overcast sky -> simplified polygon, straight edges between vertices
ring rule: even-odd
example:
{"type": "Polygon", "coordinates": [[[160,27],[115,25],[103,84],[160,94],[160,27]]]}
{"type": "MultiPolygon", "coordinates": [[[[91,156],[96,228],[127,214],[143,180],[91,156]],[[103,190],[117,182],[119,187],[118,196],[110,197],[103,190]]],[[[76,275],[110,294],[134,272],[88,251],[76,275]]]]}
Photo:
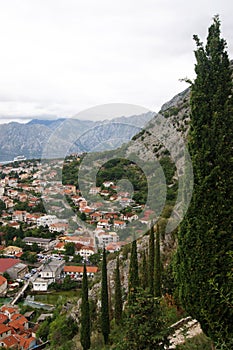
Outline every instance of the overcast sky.
{"type": "Polygon", "coordinates": [[[112,103],[122,103],[138,105],[157,112],[162,104],[187,87],[185,83],[178,82],[181,77],[194,77],[194,43],[192,39],[193,34],[198,34],[203,41],[206,37],[207,30],[212,21],[213,15],[219,13],[222,23],[222,35],[227,40],[230,57],[233,57],[233,3],[228,0],[216,1],[150,0],[0,0],[0,109],[1,123],[12,120],[26,121],[36,117],[52,118],[72,116],[96,105],[112,103]]]}

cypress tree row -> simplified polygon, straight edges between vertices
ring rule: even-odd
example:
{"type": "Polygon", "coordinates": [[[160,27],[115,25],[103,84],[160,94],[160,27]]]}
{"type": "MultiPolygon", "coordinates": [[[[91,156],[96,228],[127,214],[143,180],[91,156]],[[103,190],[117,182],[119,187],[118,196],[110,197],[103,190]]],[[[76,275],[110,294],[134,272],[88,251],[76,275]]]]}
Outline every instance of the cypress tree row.
{"type": "Polygon", "coordinates": [[[154,236],[154,226],[152,226],[150,231],[149,240],[149,290],[151,295],[154,295],[154,273],[155,257],[154,236]]]}
{"type": "Polygon", "coordinates": [[[129,296],[129,302],[133,297],[133,295],[136,291],[139,286],[139,281],[138,266],[137,247],[137,243],[135,239],[132,243],[131,253],[129,271],[129,278],[128,282],[129,296]]]}
{"type": "Polygon", "coordinates": [[[119,261],[119,257],[117,257],[117,260],[115,272],[115,305],[114,309],[115,311],[114,313],[116,324],[120,324],[121,319],[122,315],[122,311],[123,305],[122,298],[121,283],[120,276],[119,261]]]}
{"type": "Polygon", "coordinates": [[[86,269],[86,265],[84,264],[83,274],[82,285],[82,293],[81,314],[81,322],[80,339],[83,350],[87,350],[90,349],[91,344],[90,337],[91,335],[90,318],[89,302],[88,297],[88,282],[86,269]]]}
{"type": "Polygon", "coordinates": [[[103,250],[102,269],[102,279],[101,298],[101,326],[102,332],[104,339],[105,345],[106,343],[107,345],[110,332],[110,326],[109,313],[108,294],[107,271],[106,254],[105,247],[103,250]]]}
{"type": "MultiPolygon", "coordinates": [[[[195,53],[196,61],[196,78],[191,87],[191,127],[189,137],[189,148],[193,163],[194,179],[194,187],[193,196],[187,214],[180,227],[178,235],[178,247],[176,268],[177,272],[176,276],[179,287],[179,295],[185,309],[200,322],[204,332],[216,342],[233,345],[233,265],[232,260],[233,242],[232,238],[233,226],[232,210],[233,206],[233,106],[233,94],[230,63],[226,49],[226,43],[220,36],[220,21],[217,15],[209,29],[206,47],[201,43],[197,36],[193,36],[197,46],[195,53]]],[[[229,345],[225,347],[230,349],[229,345]]]]}
{"type": "Polygon", "coordinates": [[[156,230],[156,238],[155,257],[155,268],[154,287],[154,293],[155,297],[161,297],[161,268],[160,249],[160,235],[159,226],[157,223],[156,230]]]}

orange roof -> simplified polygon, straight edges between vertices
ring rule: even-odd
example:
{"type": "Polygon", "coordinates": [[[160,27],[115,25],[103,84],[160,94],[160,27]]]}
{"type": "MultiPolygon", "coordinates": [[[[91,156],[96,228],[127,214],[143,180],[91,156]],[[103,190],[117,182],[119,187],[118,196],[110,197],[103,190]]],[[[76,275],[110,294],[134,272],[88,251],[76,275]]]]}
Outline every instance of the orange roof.
{"type": "Polygon", "coordinates": [[[13,322],[13,320],[17,320],[23,318],[24,318],[25,322],[27,322],[27,318],[26,320],[25,316],[21,315],[23,314],[17,313],[13,315],[12,316],[11,318],[13,322]]]}
{"type": "Polygon", "coordinates": [[[86,208],[82,211],[85,213],[91,213],[93,210],[89,208],[86,208]]]}
{"type": "Polygon", "coordinates": [[[14,328],[15,329],[19,329],[23,330],[24,328],[25,323],[29,322],[28,321],[25,317],[21,315],[21,317],[19,318],[9,322],[8,324],[9,326],[14,328]]]}
{"type": "Polygon", "coordinates": [[[4,273],[5,271],[11,267],[12,267],[17,264],[21,262],[20,261],[19,259],[9,258],[0,258],[0,272],[4,273]]]}
{"type": "Polygon", "coordinates": [[[21,331],[23,330],[23,326],[16,320],[17,321],[11,321],[7,324],[12,328],[10,329],[14,329],[16,332],[21,331]]]}
{"type": "Polygon", "coordinates": [[[27,350],[25,349],[29,349],[29,347],[32,341],[37,340],[33,337],[27,338],[20,337],[20,345],[23,349],[27,350]]]}
{"type": "Polygon", "coordinates": [[[52,224],[49,226],[54,227],[68,227],[68,223],[63,223],[59,222],[57,223],[52,224]]]}
{"type": "Polygon", "coordinates": [[[10,329],[10,327],[9,327],[4,324],[0,324],[0,335],[9,331],[10,329]]]}
{"type": "Polygon", "coordinates": [[[7,283],[7,279],[5,278],[1,275],[0,276],[0,286],[4,284],[6,281],[7,283]]]}
{"type": "Polygon", "coordinates": [[[0,314],[0,324],[1,324],[5,323],[8,319],[8,318],[5,314],[1,313],[0,314]]]}
{"type": "Polygon", "coordinates": [[[58,242],[55,246],[54,248],[62,248],[66,245],[62,242],[58,242]]]}
{"type": "Polygon", "coordinates": [[[81,250],[89,250],[94,251],[94,248],[90,246],[84,245],[81,247],[81,250]]]}
{"type": "MultiPolygon", "coordinates": [[[[64,272],[83,273],[83,266],[64,266],[64,272]]],[[[96,273],[98,271],[98,267],[92,266],[86,266],[87,273],[96,273]]]]}
{"type": "Polygon", "coordinates": [[[6,346],[8,348],[15,346],[18,344],[18,341],[15,335],[11,335],[7,337],[2,340],[2,341],[6,346]]]}
{"type": "Polygon", "coordinates": [[[2,306],[1,309],[2,312],[4,313],[5,312],[9,312],[7,313],[12,314],[16,313],[17,309],[13,307],[2,306]]]}
{"type": "Polygon", "coordinates": [[[101,216],[101,214],[97,212],[95,212],[91,214],[91,217],[96,217],[101,216]]]}

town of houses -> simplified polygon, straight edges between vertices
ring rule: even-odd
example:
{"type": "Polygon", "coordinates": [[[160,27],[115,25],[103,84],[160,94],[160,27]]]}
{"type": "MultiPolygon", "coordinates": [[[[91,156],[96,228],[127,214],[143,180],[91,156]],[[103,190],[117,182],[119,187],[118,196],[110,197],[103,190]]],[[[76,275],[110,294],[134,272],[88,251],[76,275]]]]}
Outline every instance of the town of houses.
{"type": "MultiPolygon", "coordinates": [[[[120,239],[121,234],[129,222],[137,221],[139,217],[136,210],[124,211],[106,211],[104,204],[106,197],[111,201],[117,201],[123,209],[134,202],[127,192],[115,194],[116,185],[110,181],[105,181],[102,187],[91,186],[89,193],[93,195],[99,194],[100,201],[94,204],[87,201],[74,185],[63,185],[56,180],[60,161],[56,160],[56,166],[51,166],[52,161],[48,162],[45,175],[41,177],[42,167],[39,161],[33,160],[4,165],[0,165],[0,199],[1,203],[0,220],[0,296],[5,296],[17,289],[22,281],[27,282],[34,292],[47,292],[50,284],[68,276],[73,280],[78,281],[82,279],[83,264],[72,264],[72,256],[64,260],[64,255],[67,245],[72,243],[74,256],[79,255],[81,263],[87,261],[87,275],[93,279],[99,268],[90,263],[91,257],[104,247],[109,253],[118,251],[127,241],[120,239]],[[61,214],[64,209],[59,195],[69,197],[78,214],[85,216],[85,221],[94,229],[87,231],[74,220],[72,225],[69,218],[63,218],[61,214]],[[24,247],[37,248],[36,263],[36,268],[31,269],[27,261],[22,259],[24,252],[24,247]],[[28,234],[34,229],[45,230],[47,238],[28,234]],[[19,240],[13,229],[24,232],[20,239],[23,244],[17,244],[19,240]],[[13,236],[9,245],[5,237],[8,230],[13,236]],[[43,206],[49,203],[48,208],[53,212],[46,212],[43,206]],[[48,179],[51,184],[47,187],[48,179]]],[[[10,348],[12,344],[16,344],[21,349],[30,349],[35,345],[36,339],[27,319],[18,313],[17,309],[10,305],[9,310],[3,307],[0,311],[0,345],[10,348]]],[[[140,220],[142,225],[150,224],[151,211],[149,209],[140,220]]]]}

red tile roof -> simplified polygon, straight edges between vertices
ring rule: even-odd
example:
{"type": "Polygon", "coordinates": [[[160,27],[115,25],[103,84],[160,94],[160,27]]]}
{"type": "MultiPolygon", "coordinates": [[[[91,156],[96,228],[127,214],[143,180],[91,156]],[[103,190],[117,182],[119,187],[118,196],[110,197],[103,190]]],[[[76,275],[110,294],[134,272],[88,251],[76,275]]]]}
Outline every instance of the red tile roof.
{"type": "MultiPolygon", "coordinates": [[[[83,266],[64,266],[64,272],[79,273],[83,273],[83,266]]],[[[87,273],[96,273],[98,271],[98,267],[92,266],[86,266],[87,273]]]]}
{"type": "Polygon", "coordinates": [[[21,337],[20,341],[20,345],[22,348],[26,350],[27,349],[29,349],[31,342],[34,342],[35,340],[35,338],[34,337],[26,338],[26,339],[22,337],[21,337]]]}
{"type": "Polygon", "coordinates": [[[1,308],[1,312],[6,313],[4,312],[8,312],[10,314],[15,314],[17,311],[17,309],[13,307],[3,306],[1,308]]]}
{"type": "Polygon", "coordinates": [[[9,327],[4,324],[0,324],[0,335],[9,331],[10,329],[10,327],[9,327]]]}
{"type": "Polygon", "coordinates": [[[0,272],[3,273],[9,268],[19,263],[20,261],[19,259],[9,258],[0,258],[0,272]]]}
{"type": "Polygon", "coordinates": [[[94,252],[94,248],[92,246],[82,245],[81,249],[79,250],[90,250],[94,252]]]}
{"type": "Polygon", "coordinates": [[[23,316],[18,319],[11,321],[8,323],[9,327],[11,327],[15,329],[15,330],[19,330],[23,331],[24,329],[25,323],[27,323],[28,322],[26,318],[23,316]]]}
{"type": "Polygon", "coordinates": [[[11,320],[15,320],[20,319],[23,317],[27,323],[27,318],[26,320],[25,316],[21,315],[23,314],[17,313],[13,315],[12,314],[11,320]]]}
{"type": "Polygon", "coordinates": [[[0,324],[1,324],[5,323],[8,319],[8,318],[5,314],[1,313],[0,314],[0,324]]]}
{"type": "Polygon", "coordinates": [[[16,337],[18,336],[14,335],[11,335],[7,337],[2,340],[2,342],[7,346],[5,347],[9,348],[17,346],[18,342],[17,338],[16,337]]]}

